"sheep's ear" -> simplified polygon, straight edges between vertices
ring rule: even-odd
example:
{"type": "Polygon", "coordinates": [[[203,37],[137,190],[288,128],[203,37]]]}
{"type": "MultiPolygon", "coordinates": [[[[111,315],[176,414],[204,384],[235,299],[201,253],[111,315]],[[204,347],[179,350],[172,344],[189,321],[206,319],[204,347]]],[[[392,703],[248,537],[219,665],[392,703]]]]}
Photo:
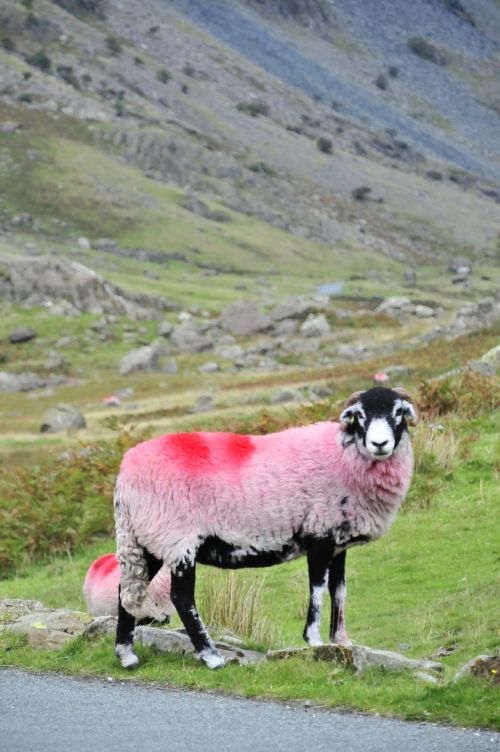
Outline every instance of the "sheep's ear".
{"type": "Polygon", "coordinates": [[[357,391],[352,394],[345,402],[344,408],[339,418],[340,428],[345,431],[348,427],[353,421],[356,410],[352,409],[354,405],[358,402],[360,397],[363,393],[363,391],[357,391]]]}
{"type": "Polygon", "coordinates": [[[396,387],[392,390],[403,398],[403,405],[405,416],[407,420],[410,425],[416,425],[418,422],[418,415],[414,406],[413,399],[408,391],[401,387],[396,387]]]}

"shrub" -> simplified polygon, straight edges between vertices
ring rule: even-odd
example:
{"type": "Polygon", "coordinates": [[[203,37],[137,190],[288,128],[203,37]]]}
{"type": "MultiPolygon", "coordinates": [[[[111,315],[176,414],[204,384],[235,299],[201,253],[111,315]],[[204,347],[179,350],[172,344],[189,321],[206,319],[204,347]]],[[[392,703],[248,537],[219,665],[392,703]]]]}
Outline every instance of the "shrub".
{"type": "Polygon", "coordinates": [[[182,72],[187,76],[193,78],[196,76],[196,72],[194,67],[191,63],[187,63],[182,67],[182,72]]]}
{"type": "Polygon", "coordinates": [[[137,65],[144,65],[144,61],[141,57],[137,56],[135,56],[134,59],[134,64],[137,65]]]}
{"type": "Polygon", "coordinates": [[[0,578],[15,572],[21,565],[35,560],[49,557],[61,551],[69,552],[90,542],[95,535],[110,535],[113,531],[112,496],[114,481],[123,453],[140,439],[123,432],[114,441],[105,444],[84,446],[56,462],[52,461],[33,467],[21,467],[3,468],[0,472],[0,578]]]}
{"type": "Polygon", "coordinates": [[[164,84],[167,84],[171,77],[171,75],[167,69],[165,68],[161,68],[157,70],[156,75],[157,80],[164,84]]]}
{"type": "Polygon", "coordinates": [[[6,50],[7,51],[15,51],[16,47],[16,43],[15,42],[11,37],[5,36],[1,39],[0,45],[1,43],[2,48],[6,50]]]}
{"type": "Polygon", "coordinates": [[[500,402],[500,386],[497,379],[485,376],[466,370],[456,375],[430,381],[422,381],[419,387],[418,407],[421,412],[428,417],[433,418],[453,412],[461,417],[473,417],[482,412],[495,410],[500,402]]]}
{"type": "Polygon", "coordinates": [[[29,64],[39,68],[40,69],[45,72],[49,71],[51,67],[51,59],[47,55],[43,49],[42,49],[32,54],[26,56],[26,62],[29,64]]]}
{"type": "Polygon", "coordinates": [[[319,151],[326,154],[332,154],[333,150],[333,143],[331,139],[327,137],[321,136],[317,140],[316,144],[319,151]]]}
{"type": "Polygon", "coordinates": [[[377,87],[381,90],[387,90],[388,86],[388,81],[385,75],[383,74],[379,74],[375,80],[374,82],[377,87]]]}
{"type": "Polygon", "coordinates": [[[360,186],[352,190],[352,196],[354,200],[359,201],[365,201],[368,197],[371,192],[371,188],[368,186],[360,186]]]}
{"type": "Polygon", "coordinates": [[[253,117],[257,117],[261,115],[267,116],[270,111],[269,105],[261,100],[254,100],[250,102],[241,102],[237,104],[237,110],[253,117]]]}
{"type": "Polygon", "coordinates": [[[105,13],[104,8],[105,0],[53,0],[54,3],[69,12],[77,16],[93,16],[101,20],[105,18],[105,13]]]}
{"type": "Polygon", "coordinates": [[[57,72],[60,77],[67,83],[78,89],[80,88],[79,82],[75,74],[72,66],[66,65],[58,65],[57,68],[57,72]]]}
{"type": "Polygon", "coordinates": [[[262,161],[257,162],[248,164],[247,167],[249,170],[255,173],[259,173],[263,175],[270,176],[275,176],[276,174],[273,168],[268,164],[262,161]]]}
{"type": "Polygon", "coordinates": [[[408,49],[416,55],[432,63],[443,66],[448,63],[446,56],[433,44],[421,37],[412,37],[407,41],[408,49]]]}
{"type": "Polygon", "coordinates": [[[105,44],[108,52],[113,56],[118,56],[122,51],[122,46],[119,40],[114,36],[108,35],[105,40],[105,44]]]}

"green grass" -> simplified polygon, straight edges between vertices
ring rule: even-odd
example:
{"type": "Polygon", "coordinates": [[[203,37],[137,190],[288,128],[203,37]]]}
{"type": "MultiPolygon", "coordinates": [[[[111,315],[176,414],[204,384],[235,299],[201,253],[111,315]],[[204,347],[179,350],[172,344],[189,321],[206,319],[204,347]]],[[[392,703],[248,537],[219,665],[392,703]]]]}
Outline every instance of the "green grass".
{"type": "MultiPolygon", "coordinates": [[[[207,670],[192,659],[156,654],[151,649],[139,647],[141,665],[132,676],[119,668],[113,656],[111,637],[88,642],[79,638],[58,654],[28,649],[21,638],[0,634],[0,663],[36,669],[138,680],[285,700],[310,700],[318,705],[347,707],[412,719],[439,721],[464,726],[499,727],[498,690],[490,684],[471,678],[456,684],[447,683],[461,665],[476,654],[497,652],[499,645],[500,604],[498,598],[498,544],[497,525],[499,456],[494,415],[489,413],[470,421],[450,419],[449,429],[460,434],[462,452],[435,486],[431,505],[418,505],[419,482],[388,536],[379,542],[349,552],[347,625],[351,636],[358,643],[399,651],[402,642],[409,646],[407,654],[414,657],[430,656],[441,645],[454,645],[455,651],[444,660],[446,682],[440,686],[425,686],[410,676],[393,676],[377,670],[360,677],[332,665],[301,658],[244,667],[229,666],[215,673],[207,670]]],[[[81,586],[87,566],[96,556],[114,549],[111,539],[102,539],[84,550],[23,569],[22,576],[0,582],[0,597],[36,598],[53,607],[82,608],[81,586]]],[[[280,627],[282,634],[276,644],[300,645],[306,602],[307,583],[304,559],[264,571],[251,569],[241,575],[248,581],[264,581],[261,593],[261,614],[280,627]]],[[[199,587],[202,593],[212,571],[200,566],[199,587]]],[[[420,463],[420,473],[426,473],[425,464],[420,463]]]]}

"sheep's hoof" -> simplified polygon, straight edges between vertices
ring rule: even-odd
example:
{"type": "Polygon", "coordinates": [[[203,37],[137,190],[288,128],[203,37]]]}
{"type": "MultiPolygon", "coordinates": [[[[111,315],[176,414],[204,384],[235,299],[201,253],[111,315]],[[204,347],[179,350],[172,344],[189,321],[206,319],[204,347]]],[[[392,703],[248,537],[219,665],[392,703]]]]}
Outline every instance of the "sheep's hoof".
{"type": "Polygon", "coordinates": [[[350,647],[354,644],[352,642],[346,634],[342,634],[344,635],[335,635],[333,639],[330,640],[330,644],[336,644],[345,647],[350,647]]]}
{"type": "Polygon", "coordinates": [[[123,644],[117,644],[115,648],[115,652],[120,661],[122,667],[130,670],[135,668],[139,665],[139,660],[137,656],[134,652],[131,645],[123,644]]]}
{"type": "Polygon", "coordinates": [[[318,639],[311,639],[307,641],[309,646],[312,647],[320,647],[324,644],[322,640],[318,639]]]}
{"type": "Polygon", "coordinates": [[[202,650],[198,655],[199,659],[204,662],[206,666],[210,669],[217,669],[223,667],[225,664],[225,659],[221,654],[216,651],[212,650],[202,650]]]}

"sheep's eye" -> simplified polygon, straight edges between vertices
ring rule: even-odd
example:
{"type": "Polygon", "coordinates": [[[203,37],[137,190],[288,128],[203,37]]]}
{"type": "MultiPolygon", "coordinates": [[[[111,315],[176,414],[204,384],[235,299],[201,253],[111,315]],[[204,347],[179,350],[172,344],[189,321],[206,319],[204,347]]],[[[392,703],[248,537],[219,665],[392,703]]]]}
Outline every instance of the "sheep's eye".
{"type": "Polygon", "coordinates": [[[396,412],[396,416],[402,416],[403,412],[403,409],[402,408],[398,408],[396,412]]]}

